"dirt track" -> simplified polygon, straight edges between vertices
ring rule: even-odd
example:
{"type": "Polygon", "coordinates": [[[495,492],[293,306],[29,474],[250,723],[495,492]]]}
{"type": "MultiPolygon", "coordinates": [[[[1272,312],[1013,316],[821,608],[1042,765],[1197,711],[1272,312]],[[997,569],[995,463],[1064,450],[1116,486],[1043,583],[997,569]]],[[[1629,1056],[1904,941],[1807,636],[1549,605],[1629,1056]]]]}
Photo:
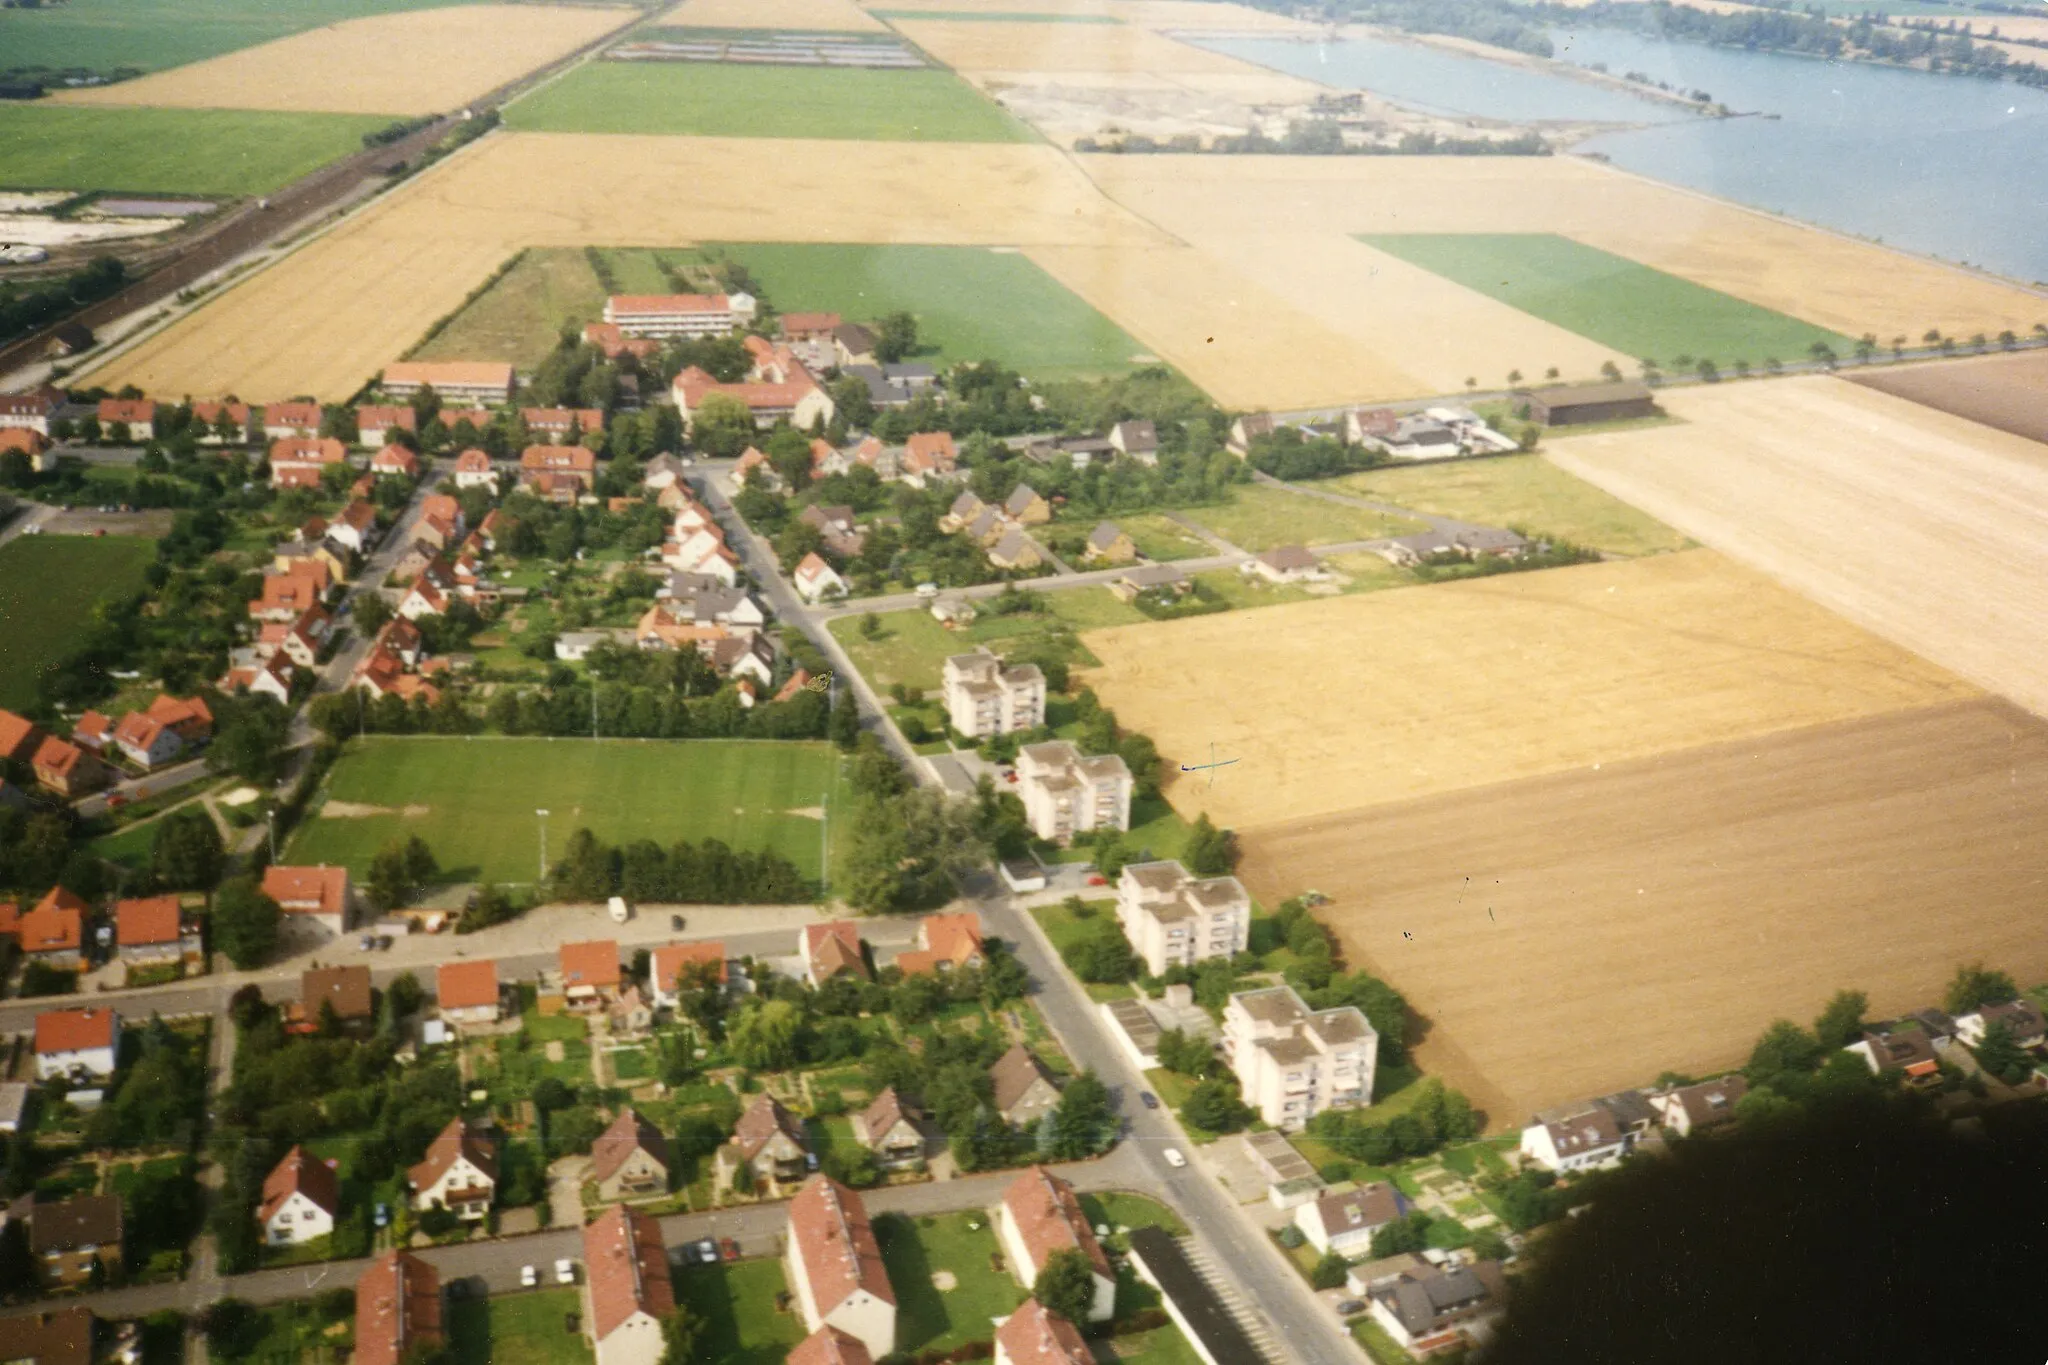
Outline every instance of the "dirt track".
{"type": "Polygon", "coordinates": [[[1809,1021],[1836,988],[1865,989],[1876,1017],[1932,1003],[1957,962],[1980,958],[2027,981],[2048,978],[2048,942],[2038,930],[2045,873],[2037,850],[2048,819],[2048,726],[1990,699],[1917,710],[1299,823],[1250,835],[1242,876],[1266,905],[1311,886],[1336,898],[1325,914],[1354,963],[1387,975],[1431,1020],[1419,1063],[1471,1095],[1498,1128],[1521,1125],[1535,1109],[1650,1081],[1666,1069],[1698,1073],[1738,1064],[1773,1017],[1809,1021]]]}

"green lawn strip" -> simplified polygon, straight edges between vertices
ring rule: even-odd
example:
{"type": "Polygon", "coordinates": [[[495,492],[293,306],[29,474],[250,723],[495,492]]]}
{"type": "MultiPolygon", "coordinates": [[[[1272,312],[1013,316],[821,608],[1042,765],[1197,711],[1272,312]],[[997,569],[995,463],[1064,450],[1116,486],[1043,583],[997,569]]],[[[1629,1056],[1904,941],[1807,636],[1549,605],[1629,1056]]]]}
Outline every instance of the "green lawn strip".
{"type": "MultiPolygon", "coordinates": [[[[1768,356],[1787,360],[1804,358],[1811,343],[1824,341],[1842,355],[1853,351],[1855,339],[1558,235],[1530,234],[1367,234],[1358,240],[1525,312],[1635,358],[1652,358],[1669,367],[1680,355],[1712,359],[1725,368],[1740,358],[1759,364],[1768,356]]],[[[1531,356],[1531,364],[1548,364],[1545,357],[1531,356]]]]}
{"type": "Polygon", "coordinates": [[[1109,1341],[1096,1343],[1094,1347],[1097,1360],[1104,1365],[1207,1365],[1176,1326],[1169,1325],[1152,1331],[1117,1337],[1109,1341]]]}
{"type": "Polygon", "coordinates": [[[1184,1235],[1188,1229],[1178,1214],[1158,1201],[1142,1195],[1111,1192],[1097,1195],[1081,1195],[1080,1200],[1085,1215],[1092,1226],[1107,1224],[1113,1229],[1120,1227],[1134,1228],[1149,1226],[1159,1227],[1176,1237],[1184,1235]]]}
{"type": "Polygon", "coordinates": [[[1101,585],[1052,590],[1045,594],[1051,614],[1077,632],[1126,625],[1144,624],[1152,620],[1135,607],[1119,600],[1101,585]]]}
{"type": "Polygon", "coordinates": [[[386,808],[390,813],[348,818],[313,816],[302,823],[289,848],[291,860],[347,865],[361,879],[376,851],[393,838],[417,833],[432,847],[448,880],[531,881],[539,863],[538,809],[547,809],[550,856],[558,856],[577,827],[587,827],[607,842],[721,839],[735,849],[768,849],[789,857],[806,877],[817,876],[823,828],[817,817],[789,812],[817,808],[830,792],[835,806],[843,799],[840,759],[831,745],[809,742],[579,740],[532,738],[441,739],[377,736],[351,741],[328,781],[328,799],[386,808]],[[425,806],[422,816],[399,815],[406,806],[425,806]]]}
{"type": "Polygon", "coordinates": [[[619,134],[848,139],[870,141],[1023,142],[1036,140],[1032,131],[951,71],[935,69],[902,70],[681,62],[598,62],[590,62],[505,109],[505,123],[514,130],[619,134]]]}
{"type": "MultiPolygon", "coordinates": [[[[1208,556],[1215,553],[1212,547],[1160,513],[1116,518],[1114,523],[1130,536],[1137,551],[1147,558],[1157,561],[1167,561],[1208,556]]],[[[1202,509],[1194,509],[1190,515],[1199,521],[1202,509]]]]}
{"type": "Polygon", "coordinates": [[[899,1351],[917,1352],[935,1347],[946,1349],[993,1337],[992,1318],[1009,1314],[1029,1295],[1008,1272],[994,1269],[991,1261],[1001,1248],[987,1216],[977,1211],[922,1216],[914,1220],[901,1216],[877,1217],[874,1228],[898,1303],[896,1342],[899,1351]],[[956,1287],[942,1291],[932,1281],[935,1271],[951,1272],[956,1287]]]}
{"type": "Polygon", "coordinates": [[[677,1306],[686,1308],[705,1325],[695,1358],[709,1365],[779,1365],[790,1348],[806,1336],[802,1315],[793,1302],[787,1311],[778,1311],[776,1301],[788,1288],[780,1260],[761,1259],[671,1270],[677,1306]]]}
{"type": "Polygon", "coordinates": [[[1242,485],[1232,488],[1230,503],[1190,509],[1184,516],[1240,548],[1257,553],[1285,544],[1318,545],[1408,535],[1429,529],[1425,523],[1260,485],[1242,485]]]}
{"type": "Polygon", "coordinates": [[[262,194],[297,179],[324,164],[362,149],[361,136],[392,121],[384,116],[229,110],[28,105],[0,105],[0,184],[10,188],[236,196],[262,194]]]}
{"type": "Polygon", "coordinates": [[[568,1318],[582,1315],[580,1290],[565,1287],[502,1295],[493,1298],[456,1300],[447,1307],[448,1338],[457,1365],[582,1365],[595,1359],[585,1332],[567,1330],[568,1318]]]}
{"type": "MultiPolygon", "coordinates": [[[[1080,654],[1054,638],[1070,628],[1054,615],[1026,612],[1002,617],[985,611],[966,628],[949,632],[924,610],[912,609],[879,615],[880,633],[872,640],[861,634],[861,616],[834,618],[829,627],[871,685],[884,692],[897,682],[935,694],[941,685],[944,660],[951,655],[967,653],[984,644],[1000,654],[1030,652],[1048,643],[1079,660],[1080,654]]],[[[1047,595],[1055,600],[1086,589],[1047,595]]]]}
{"type": "Polygon", "coordinates": [[[0,639],[8,643],[0,652],[0,708],[23,709],[34,704],[42,671],[63,659],[95,604],[139,588],[143,571],[155,554],[155,542],[142,537],[21,537],[0,548],[0,639]]]}
{"type": "Polygon", "coordinates": [[[62,69],[77,67],[106,71],[122,66],[161,70],[267,42],[347,19],[463,4],[472,0],[294,0],[287,5],[271,0],[66,0],[65,4],[0,9],[0,49],[8,66],[62,69]]]}
{"type": "Polygon", "coordinates": [[[1351,1333],[1376,1365],[1412,1365],[1413,1358],[1376,1322],[1368,1316],[1360,1316],[1351,1322],[1351,1333]]]}
{"type": "Polygon", "coordinates": [[[1639,555],[1681,549],[1690,541],[1683,535],[1535,454],[1509,456],[1404,468],[1384,468],[1335,479],[1331,487],[1360,496],[1472,522],[1558,536],[1575,543],[1614,554],[1639,555]]]}
{"type": "Polygon", "coordinates": [[[466,304],[440,331],[413,352],[413,358],[424,360],[504,360],[524,370],[536,369],[552,350],[562,330],[601,318],[606,292],[582,248],[540,247],[526,250],[508,272],[479,297],[466,304]]]}
{"type": "Polygon", "coordinates": [[[1066,947],[1092,932],[1103,922],[1116,923],[1115,900],[1084,901],[1085,914],[1076,916],[1062,904],[1032,906],[1030,911],[1057,951],[1063,951],[1066,947]]]}
{"type": "Polygon", "coordinates": [[[1052,379],[1121,374],[1130,371],[1143,345],[1018,251],[963,246],[778,243],[722,243],[708,249],[744,264],[779,311],[836,311],[851,321],[869,321],[900,310],[918,317],[921,352],[914,359],[939,366],[992,359],[1031,378],[1052,379]]]}

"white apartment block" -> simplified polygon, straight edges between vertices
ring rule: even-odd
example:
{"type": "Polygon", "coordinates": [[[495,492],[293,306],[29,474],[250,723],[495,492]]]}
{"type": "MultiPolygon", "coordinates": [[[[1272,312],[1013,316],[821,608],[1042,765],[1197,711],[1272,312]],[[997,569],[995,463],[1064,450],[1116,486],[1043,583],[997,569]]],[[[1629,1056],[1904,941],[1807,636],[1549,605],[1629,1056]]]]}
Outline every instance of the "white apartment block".
{"type": "Polygon", "coordinates": [[[943,666],[943,696],[952,728],[973,739],[1033,729],[1044,723],[1046,699],[1045,677],[1037,666],[1029,664],[1006,666],[1001,658],[985,647],[972,652],[948,657],[943,666]]]}
{"type": "Polygon", "coordinates": [[[1360,1010],[1351,1006],[1312,1012],[1292,988],[1285,985],[1231,995],[1224,1015],[1223,1054],[1240,1080],[1244,1100],[1275,1128],[1296,1131],[1322,1110],[1370,1104],[1373,1093],[1378,1037],[1360,1010]]]}
{"type": "Polygon", "coordinates": [[[757,303],[750,295],[738,293],[729,295],[616,295],[607,298],[603,319],[628,336],[661,338],[721,336],[754,319],[757,303]]]}
{"type": "Polygon", "coordinates": [[[1227,957],[1247,949],[1251,901],[1242,883],[1232,876],[1196,880],[1177,860],[1125,865],[1118,882],[1118,918],[1133,948],[1155,977],[1174,965],[1190,966],[1208,958],[1227,957]]]}
{"type": "Polygon", "coordinates": [[[1116,755],[1083,757],[1074,745],[1063,740],[1023,746],[1017,760],[1018,787],[1029,825],[1038,837],[1064,845],[1078,834],[1103,827],[1127,831],[1134,783],[1126,763],[1116,755]]]}

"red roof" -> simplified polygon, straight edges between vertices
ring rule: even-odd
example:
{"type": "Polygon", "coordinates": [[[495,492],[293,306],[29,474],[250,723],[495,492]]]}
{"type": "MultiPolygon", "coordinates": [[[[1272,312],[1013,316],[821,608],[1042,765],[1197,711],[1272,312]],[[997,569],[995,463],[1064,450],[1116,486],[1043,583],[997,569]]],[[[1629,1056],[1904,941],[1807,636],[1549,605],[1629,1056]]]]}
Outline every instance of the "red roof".
{"type": "Polygon", "coordinates": [[[408,1169],[408,1179],[415,1192],[433,1188],[460,1157],[495,1182],[496,1176],[496,1155],[484,1139],[472,1131],[460,1116],[450,1121],[429,1146],[423,1160],[408,1169]]]}
{"type": "Polygon", "coordinates": [[[789,1234],[801,1249],[801,1264],[810,1281],[811,1299],[821,1315],[827,1315],[859,1289],[892,1306],[897,1302],[876,1239],[859,1195],[828,1176],[818,1175],[810,1178],[789,1205],[789,1234]]]}
{"type": "Polygon", "coordinates": [[[162,723],[177,728],[197,729],[210,732],[213,722],[212,712],[202,698],[195,696],[184,700],[160,693],[150,705],[146,714],[162,723]]]}
{"type": "Polygon", "coordinates": [[[322,408],[317,402],[274,402],[264,405],[264,422],[266,426],[288,427],[303,429],[317,429],[322,421],[322,408]]]}
{"type": "Polygon", "coordinates": [[[47,448],[48,441],[41,433],[31,428],[7,427],[0,429],[0,450],[15,450],[32,456],[39,455],[47,448]]]}
{"type": "Polygon", "coordinates": [[[791,1350],[785,1360],[785,1365],[873,1365],[873,1357],[863,1342],[835,1326],[826,1324],[791,1350]]]}
{"type": "Polygon", "coordinates": [[[784,335],[790,336],[828,332],[841,325],[843,320],[841,314],[830,312],[793,312],[780,315],[784,335]]]}
{"type": "Polygon", "coordinates": [[[143,712],[129,712],[123,716],[114,729],[113,738],[120,744],[147,752],[154,744],[167,727],[143,712]]]}
{"type": "Polygon", "coordinates": [[[397,471],[408,475],[415,474],[418,469],[418,458],[411,450],[401,445],[391,444],[380,449],[372,460],[372,468],[378,472],[397,471]]]}
{"type": "Polygon", "coordinates": [[[150,400],[101,399],[98,405],[97,416],[102,423],[125,423],[131,425],[148,425],[153,422],[156,404],[150,400]]]}
{"type": "Polygon", "coordinates": [[[265,1179],[257,1215],[259,1221],[266,1224],[293,1193],[301,1194],[330,1215],[335,1217],[340,1211],[340,1195],[335,1171],[324,1161],[308,1154],[296,1144],[265,1179]]]}
{"type": "Polygon", "coordinates": [[[618,944],[613,939],[561,944],[559,958],[564,987],[617,987],[621,979],[618,944]]]}
{"type": "Polygon", "coordinates": [[[443,963],[437,970],[436,995],[440,1009],[474,1008],[495,1005],[499,999],[498,981],[494,960],[443,963]]]}
{"type": "Polygon", "coordinates": [[[51,889],[33,909],[20,919],[19,942],[23,952],[77,950],[82,942],[82,917],[90,908],[86,901],[60,886],[51,889]]]}
{"type": "Polygon", "coordinates": [[[365,405],[356,409],[358,430],[396,427],[409,431],[416,430],[417,417],[411,406],[365,405]]]}
{"type": "Polygon", "coordinates": [[[752,410],[794,409],[801,400],[820,387],[802,366],[795,366],[796,377],[786,382],[756,382],[722,383],[700,368],[692,366],[682,370],[673,383],[673,390],[681,396],[685,406],[692,411],[699,407],[706,396],[716,392],[735,398],[752,410]]]}
{"type": "Polygon", "coordinates": [[[1032,1167],[1010,1184],[1002,1200],[1017,1225],[1019,1234],[1035,1265],[1041,1269],[1052,1252],[1064,1249],[1079,1249],[1085,1253],[1098,1274],[1114,1279],[1107,1257],[1088,1224],[1071,1184],[1038,1165],[1032,1167]]]}
{"type": "Polygon", "coordinates": [[[117,1014],[110,1008],[45,1011],[36,1016],[35,1051],[44,1055],[112,1046],[117,1032],[117,1014]]]}
{"type": "Polygon", "coordinates": [[[332,438],[313,438],[286,437],[272,441],[269,458],[273,466],[280,464],[334,464],[342,462],[346,457],[346,449],[339,440],[332,438]]]}
{"type": "Polygon", "coordinates": [[[805,956],[815,976],[821,979],[843,970],[851,970],[865,978],[869,973],[862,954],[858,927],[848,919],[804,926],[802,941],[805,956]]]}
{"type": "Polygon", "coordinates": [[[83,751],[68,742],[52,736],[45,738],[35,752],[32,764],[39,774],[47,773],[60,778],[68,777],[84,757],[83,751]]]}
{"type": "Polygon", "coordinates": [[[357,1282],[355,1344],[352,1365],[397,1365],[416,1346],[426,1342],[437,1345],[442,1341],[442,1310],[438,1272],[428,1263],[409,1254],[393,1250],[378,1258],[357,1282]]]}
{"type": "Polygon", "coordinates": [[[586,447],[534,444],[522,450],[521,463],[523,469],[533,471],[589,473],[594,471],[595,461],[594,453],[586,447]]]}
{"type": "Polygon", "coordinates": [[[593,1338],[600,1343],[636,1314],[644,1313],[658,1320],[667,1316],[675,1307],[667,1259],[659,1223],[652,1217],[619,1204],[605,1212],[583,1229],[584,1255],[592,1320],[590,1326],[593,1338]]]}
{"type": "Polygon", "coordinates": [[[523,408],[521,412],[522,418],[529,428],[566,431],[573,423],[583,433],[600,432],[604,426],[604,414],[601,409],[523,408]]]}
{"type": "Polygon", "coordinates": [[[619,295],[608,298],[607,309],[615,317],[622,314],[662,314],[681,315],[730,312],[729,297],[724,295],[672,294],[668,295],[619,295]]]}
{"type": "Polygon", "coordinates": [[[261,889],[287,912],[344,915],[347,907],[348,875],[346,868],[318,866],[273,866],[265,870],[261,889]]]}
{"type": "Polygon", "coordinates": [[[39,729],[24,717],[10,711],[0,710],[0,757],[11,758],[24,757],[33,750],[33,745],[40,735],[39,729]]]}
{"type": "Polygon", "coordinates": [[[914,464],[923,464],[942,469],[952,467],[956,459],[956,448],[951,434],[946,432],[912,434],[905,442],[906,457],[914,464]]]}
{"type": "Polygon", "coordinates": [[[179,900],[175,895],[146,899],[119,900],[116,907],[117,945],[123,947],[178,943],[180,936],[181,916],[179,900]]]}
{"type": "Polygon", "coordinates": [[[489,473],[492,469],[492,462],[487,452],[476,448],[469,448],[461,452],[456,459],[455,468],[457,473],[489,473]]]}
{"type": "Polygon", "coordinates": [[[656,989],[666,993],[674,993],[678,976],[686,965],[702,963],[716,965],[716,980],[723,984],[727,978],[726,956],[722,941],[666,945],[655,950],[651,962],[652,981],[656,989]]]}
{"type": "Polygon", "coordinates": [[[1093,1365],[1094,1357],[1074,1324],[1048,1311],[1033,1297],[1015,1310],[996,1333],[996,1343],[1011,1365],[1093,1365]]]}

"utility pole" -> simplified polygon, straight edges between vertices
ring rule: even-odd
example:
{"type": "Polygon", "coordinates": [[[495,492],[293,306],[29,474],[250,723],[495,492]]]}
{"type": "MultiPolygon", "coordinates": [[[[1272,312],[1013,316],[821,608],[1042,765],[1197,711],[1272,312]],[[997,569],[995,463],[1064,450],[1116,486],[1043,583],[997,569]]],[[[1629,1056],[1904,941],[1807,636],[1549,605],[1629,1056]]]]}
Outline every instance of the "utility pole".
{"type": "Polygon", "coordinates": [[[544,883],[546,879],[546,860],[547,846],[545,821],[549,813],[548,809],[540,808],[535,811],[539,821],[539,833],[540,857],[538,883],[544,883]]]}
{"type": "Polygon", "coordinates": [[[821,796],[821,810],[823,814],[821,825],[821,861],[820,866],[821,898],[829,890],[829,798],[830,792],[829,787],[821,796]]]}
{"type": "Polygon", "coordinates": [[[277,853],[275,841],[275,811],[266,811],[266,822],[268,827],[270,859],[273,865],[277,862],[277,853]]]}
{"type": "Polygon", "coordinates": [[[598,738],[598,710],[597,681],[593,676],[590,689],[592,716],[592,735],[594,740],[598,738]]]}

